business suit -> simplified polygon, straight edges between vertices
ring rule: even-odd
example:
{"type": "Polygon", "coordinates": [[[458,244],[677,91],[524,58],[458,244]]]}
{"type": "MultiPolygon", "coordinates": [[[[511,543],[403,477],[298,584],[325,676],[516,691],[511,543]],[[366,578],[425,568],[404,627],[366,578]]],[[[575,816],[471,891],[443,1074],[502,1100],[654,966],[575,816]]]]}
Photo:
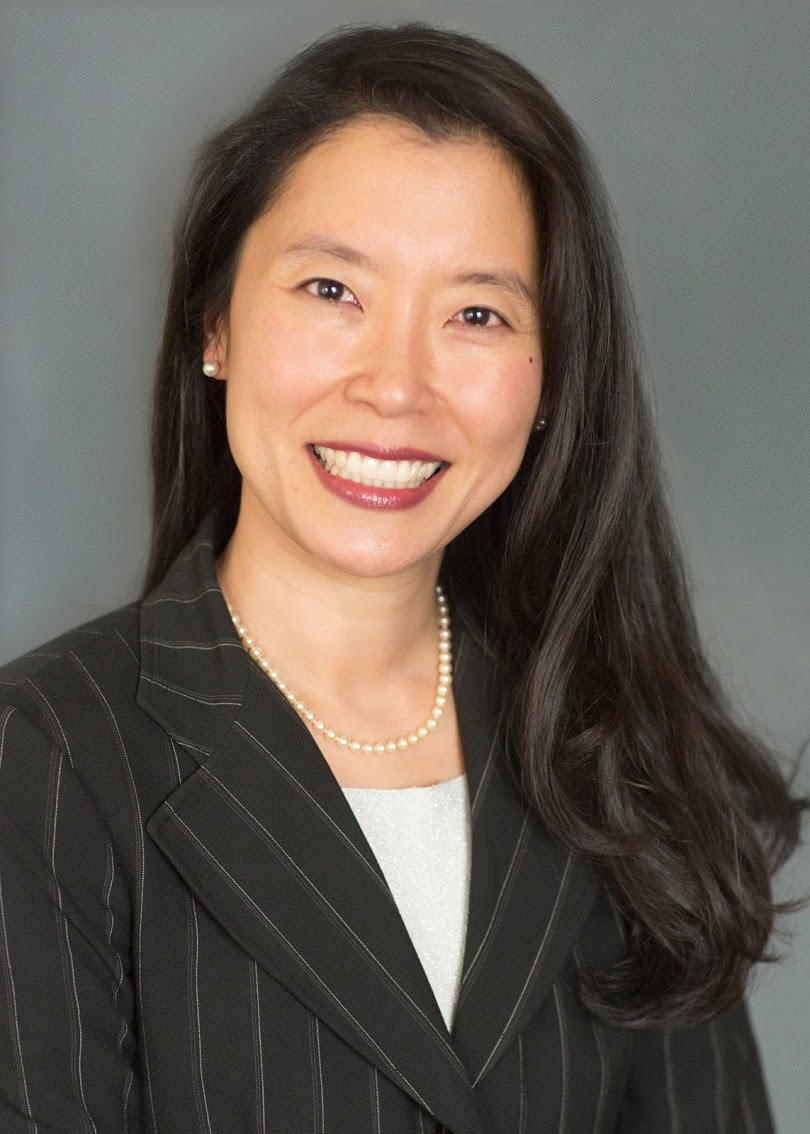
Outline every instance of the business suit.
{"type": "Polygon", "coordinates": [[[463,981],[450,1035],[379,866],[339,786],[304,724],[245,652],[235,634],[215,575],[215,556],[227,536],[214,509],[159,586],[149,596],[76,629],[0,670],[0,1123],[3,1132],[45,1130],[102,1132],[400,1134],[446,1129],[457,1134],[769,1132],[773,1129],[745,1005],[690,1033],[606,1028],[581,1011],[573,991],[578,967],[615,959],[623,952],[622,929],[593,868],[552,841],[509,783],[496,728],[495,667],[462,620],[454,619],[455,692],[472,808],[472,879],[463,981]]]}

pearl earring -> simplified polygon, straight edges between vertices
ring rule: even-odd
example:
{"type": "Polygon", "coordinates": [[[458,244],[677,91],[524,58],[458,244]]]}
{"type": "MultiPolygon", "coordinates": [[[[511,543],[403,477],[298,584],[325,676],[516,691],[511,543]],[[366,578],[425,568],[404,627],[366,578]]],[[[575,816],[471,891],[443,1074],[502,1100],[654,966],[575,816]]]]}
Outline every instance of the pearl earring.
{"type": "Polygon", "coordinates": [[[212,377],[216,376],[218,369],[218,365],[214,362],[205,362],[202,367],[203,371],[207,376],[212,377]]]}
{"type": "Polygon", "coordinates": [[[539,431],[545,428],[547,423],[545,418],[540,418],[535,424],[532,431],[539,431]]]}

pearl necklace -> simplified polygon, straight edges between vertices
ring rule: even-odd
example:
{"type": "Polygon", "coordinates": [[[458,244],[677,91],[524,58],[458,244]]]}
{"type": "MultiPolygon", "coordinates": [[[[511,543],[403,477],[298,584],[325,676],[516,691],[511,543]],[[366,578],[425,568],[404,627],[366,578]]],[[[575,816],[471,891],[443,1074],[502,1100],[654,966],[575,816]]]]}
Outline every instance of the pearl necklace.
{"type": "Polygon", "coordinates": [[[261,651],[254,638],[249,634],[236,613],[226,601],[235,629],[245,648],[249,654],[306,722],[317,732],[342,748],[372,754],[380,754],[405,749],[426,737],[436,728],[443,713],[452,680],[451,640],[449,608],[441,586],[436,584],[439,630],[439,643],[438,678],[436,695],[431,713],[423,723],[411,732],[394,739],[385,741],[363,741],[349,738],[326,725],[289,687],[261,651]]]}

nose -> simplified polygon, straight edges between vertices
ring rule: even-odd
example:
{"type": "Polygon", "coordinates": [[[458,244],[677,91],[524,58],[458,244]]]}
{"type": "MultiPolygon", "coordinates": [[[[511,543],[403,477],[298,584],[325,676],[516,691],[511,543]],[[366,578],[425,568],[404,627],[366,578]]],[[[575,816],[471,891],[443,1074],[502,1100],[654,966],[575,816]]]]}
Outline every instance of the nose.
{"type": "Polygon", "coordinates": [[[369,320],[368,330],[353,361],[351,372],[345,384],[345,396],[351,403],[368,405],[382,417],[392,418],[410,414],[426,414],[433,408],[435,401],[436,360],[431,346],[427,317],[415,307],[401,305],[396,312],[389,310],[380,313],[374,321],[369,320]]]}

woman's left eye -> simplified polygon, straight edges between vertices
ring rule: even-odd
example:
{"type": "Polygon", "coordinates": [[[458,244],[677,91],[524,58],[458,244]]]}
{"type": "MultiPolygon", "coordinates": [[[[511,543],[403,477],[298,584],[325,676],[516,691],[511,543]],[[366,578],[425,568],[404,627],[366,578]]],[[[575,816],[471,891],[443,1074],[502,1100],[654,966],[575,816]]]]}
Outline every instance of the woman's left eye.
{"type": "Polygon", "coordinates": [[[474,306],[465,308],[459,313],[464,324],[475,328],[488,329],[493,329],[499,324],[488,321],[492,315],[503,326],[508,326],[505,319],[495,311],[487,307],[482,307],[474,306]]]}

